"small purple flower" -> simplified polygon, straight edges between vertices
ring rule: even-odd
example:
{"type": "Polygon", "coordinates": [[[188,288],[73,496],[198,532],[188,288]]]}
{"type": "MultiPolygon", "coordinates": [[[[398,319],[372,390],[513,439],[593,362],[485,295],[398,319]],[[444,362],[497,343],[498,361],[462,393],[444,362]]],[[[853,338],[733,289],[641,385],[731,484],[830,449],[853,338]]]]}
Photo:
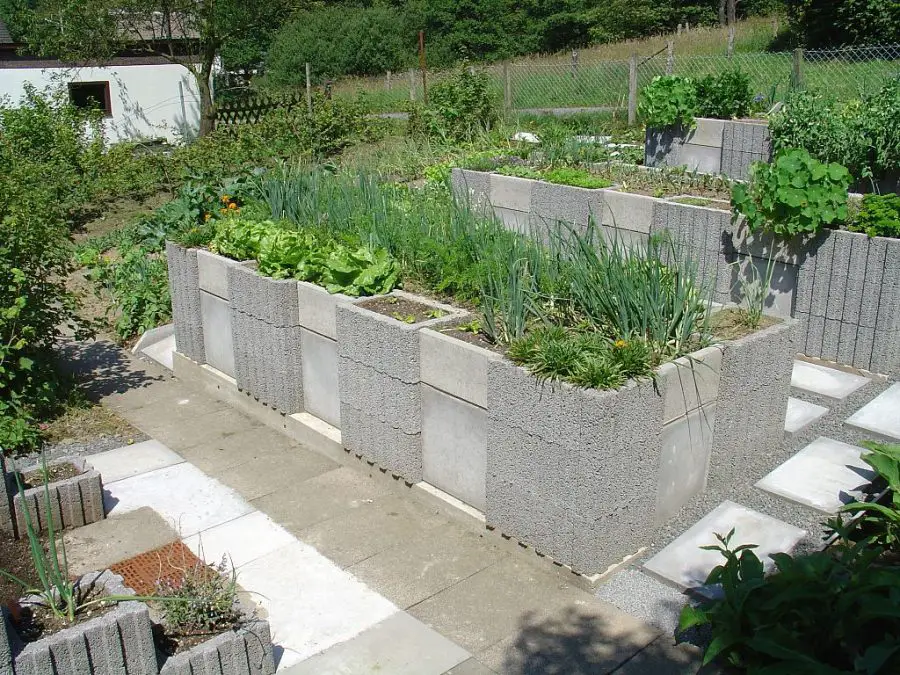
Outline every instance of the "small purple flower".
{"type": "Polygon", "coordinates": [[[755,103],[759,103],[764,102],[765,98],[764,94],[760,93],[759,93],[754,96],[753,102],[754,101],[755,103]]]}

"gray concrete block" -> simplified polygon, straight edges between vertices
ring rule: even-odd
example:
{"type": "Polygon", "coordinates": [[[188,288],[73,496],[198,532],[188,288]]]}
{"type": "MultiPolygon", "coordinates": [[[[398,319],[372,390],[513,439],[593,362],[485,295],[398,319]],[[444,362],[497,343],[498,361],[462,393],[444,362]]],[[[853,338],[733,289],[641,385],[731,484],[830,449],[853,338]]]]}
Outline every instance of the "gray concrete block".
{"type": "MultiPolygon", "coordinates": [[[[116,604],[114,608],[99,616],[23,646],[14,657],[13,671],[20,675],[98,675],[110,673],[135,673],[141,675],[152,675],[158,672],[149,611],[146,605],[140,602],[127,601],[116,604]]],[[[109,595],[133,595],[133,591],[122,585],[121,577],[108,572],[85,574],[78,582],[83,588],[90,585],[103,587],[109,595]]],[[[33,602],[40,602],[40,598],[25,598],[21,602],[24,607],[33,602]]],[[[7,624],[7,635],[12,630],[7,624]]]]}
{"type": "Polygon", "coordinates": [[[857,334],[858,330],[858,325],[854,323],[841,322],[839,330],[839,338],[836,361],[842,364],[853,365],[857,334]]]}
{"type": "Polygon", "coordinates": [[[560,222],[575,226],[580,229],[586,228],[592,205],[595,212],[599,212],[602,204],[602,192],[598,190],[593,190],[565,185],[554,184],[543,181],[535,181],[532,190],[530,206],[530,213],[548,223],[560,222]]]}
{"type": "Polygon", "coordinates": [[[874,342],[876,329],[863,326],[857,328],[852,365],[857,368],[878,371],[878,368],[872,366],[872,361],[874,342]]]}
{"type": "Polygon", "coordinates": [[[539,230],[551,224],[542,219],[534,217],[530,213],[501,207],[493,206],[491,210],[495,218],[501,222],[507,230],[527,235],[531,233],[537,226],[539,230]]]}
{"type": "Polygon", "coordinates": [[[337,304],[355,302],[354,298],[341,294],[331,294],[322,287],[306,282],[297,282],[299,323],[304,328],[336,341],[336,325],[335,312],[337,304]]]}
{"type": "Polygon", "coordinates": [[[895,330],[885,331],[877,330],[874,336],[870,369],[876,372],[888,374],[894,374],[900,365],[900,331],[895,330]]]}
{"type": "Polygon", "coordinates": [[[230,296],[228,280],[228,268],[232,266],[239,266],[240,262],[210,252],[199,248],[197,254],[199,289],[205,291],[225,300],[229,300],[230,296]]]}
{"type": "Polygon", "coordinates": [[[681,127],[651,128],[647,127],[645,134],[645,165],[650,167],[671,166],[677,165],[677,160],[681,147],[684,143],[687,131],[681,127]]]}
{"type": "Polygon", "coordinates": [[[531,200],[533,187],[537,181],[529,179],[490,173],[490,204],[495,207],[505,208],[527,213],[531,211],[531,200]]]}
{"type": "Polygon", "coordinates": [[[413,324],[408,324],[356,305],[338,305],[336,315],[336,323],[340,356],[371,367],[384,374],[410,384],[419,383],[420,373],[419,346],[418,331],[423,328],[433,328],[450,324],[465,315],[464,311],[432,300],[394,290],[394,295],[425,304],[445,313],[443,316],[413,324]]]}
{"type": "Polygon", "coordinates": [[[827,294],[827,302],[825,308],[826,319],[842,321],[843,309],[846,293],[848,272],[850,263],[852,238],[844,235],[849,234],[836,230],[831,235],[835,241],[831,272],[827,294]]]}
{"type": "Polygon", "coordinates": [[[687,415],[666,424],[663,428],[658,483],[656,497],[656,522],[662,523],[677,514],[678,510],[705,489],[715,425],[715,402],[695,410],[687,415]]]}
{"type": "Polygon", "coordinates": [[[235,360],[230,306],[228,301],[202,290],[200,290],[200,300],[206,361],[209,365],[231,377],[235,375],[235,360]]]}
{"type": "Polygon", "coordinates": [[[271,326],[265,325],[264,329],[267,335],[266,343],[271,345],[271,349],[264,353],[261,359],[266,381],[265,391],[267,398],[266,402],[278,410],[287,414],[293,414],[303,410],[303,384],[301,351],[302,347],[302,329],[298,326],[271,326]]]}
{"type": "Polygon", "coordinates": [[[713,147],[719,149],[722,147],[724,130],[726,124],[725,120],[699,117],[695,119],[695,127],[686,135],[686,143],[692,145],[713,147]]]}
{"type": "Polygon", "coordinates": [[[487,390],[488,362],[502,358],[499,354],[452,337],[436,330],[425,329],[419,332],[420,342],[420,376],[422,382],[472,404],[483,408],[487,408],[487,390]]]}
{"type": "Polygon", "coordinates": [[[834,254],[836,238],[830,232],[822,241],[816,240],[817,247],[814,254],[815,267],[813,287],[815,291],[811,299],[809,312],[811,316],[825,317],[828,303],[828,291],[830,287],[834,260],[834,254]]]}
{"type": "Polygon", "coordinates": [[[170,293],[173,303],[173,321],[175,325],[176,344],[178,351],[199,363],[205,363],[205,353],[203,341],[202,316],[200,305],[199,273],[197,262],[197,251],[193,249],[186,249],[167,240],[166,251],[169,274],[170,293]]]}
{"type": "Polygon", "coordinates": [[[267,322],[276,327],[292,327],[300,325],[299,316],[299,307],[298,282],[293,279],[274,279],[263,277],[266,282],[266,295],[269,312],[267,322]]]}
{"type": "Polygon", "coordinates": [[[165,661],[159,671],[161,675],[275,675],[275,665],[269,624],[263,620],[255,619],[247,622],[236,630],[229,631],[218,635],[185,652],[179,654],[165,661]]]}
{"type": "Polygon", "coordinates": [[[342,401],[341,407],[342,443],[347,450],[361,456],[402,477],[411,484],[422,480],[422,454],[420,434],[406,434],[400,429],[378,419],[369,413],[353,408],[342,401]]]}
{"type": "Polygon", "coordinates": [[[618,244],[629,249],[637,248],[642,251],[647,245],[649,238],[648,234],[604,225],[599,228],[599,231],[602,235],[607,243],[612,244],[618,244]]]}
{"type": "Polygon", "coordinates": [[[864,294],[864,289],[867,272],[867,264],[870,248],[870,240],[865,235],[853,233],[846,234],[856,234],[850,238],[851,246],[842,311],[842,322],[859,325],[861,309],[865,299],[864,294]]]}
{"type": "Polygon", "coordinates": [[[729,252],[734,252],[746,255],[751,255],[767,262],[770,258],[775,261],[791,265],[800,265],[808,254],[810,244],[805,237],[800,235],[787,239],[769,232],[763,231],[752,232],[747,225],[745,220],[742,216],[737,222],[727,227],[729,236],[729,252]]]}
{"type": "Polygon", "coordinates": [[[841,328],[841,321],[826,318],[824,327],[822,347],[819,357],[831,361],[837,361],[839,343],[841,328]]]}
{"type": "Polygon", "coordinates": [[[407,434],[419,434],[421,427],[421,404],[420,385],[407,383],[382,373],[370,366],[362,364],[345,357],[338,357],[338,379],[340,383],[340,393],[341,409],[348,406],[365,412],[371,417],[401,430],[407,434]]]}
{"type": "Polygon", "coordinates": [[[301,328],[301,367],[303,391],[303,401],[306,411],[320,418],[335,427],[340,428],[340,403],[338,367],[337,342],[321,335],[301,328]]]}
{"type": "Polygon", "coordinates": [[[696,410],[702,404],[713,403],[717,400],[723,350],[722,346],[716,345],[698,351],[676,360],[662,365],[657,369],[657,385],[663,397],[663,422],[667,423],[684,416],[689,412],[696,410]]]}
{"type": "Polygon", "coordinates": [[[504,535],[515,538],[559,562],[566,564],[573,560],[574,526],[573,513],[566,506],[536,495],[526,488],[514,483],[508,483],[502,490],[494,485],[493,494],[488,500],[486,515],[487,522],[501,531],[504,535]]]}
{"type": "Polygon", "coordinates": [[[825,318],[818,316],[808,316],[806,323],[806,337],[805,346],[803,353],[809,356],[820,356],[822,352],[825,328],[825,318]]]}
{"type": "MultiPolygon", "coordinates": [[[[74,465],[81,473],[74,477],[49,483],[47,487],[49,494],[49,512],[47,506],[47,496],[43,485],[27,489],[21,495],[16,488],[12,501],[17,533],[19,537],[26,537],[26,509],[36,532],[47,532],[51,523],[56,531],[92,523],[105,518],[102,478],[85,459],[73,456],[47,461],[48,466],[67,464],[74,465]]],[[[42,469],[40,463],[26,466],[11,466],[11,470],[25,474],[42,469]]],[[[14,478],[8,476],[10,486],[16,486],[14,478]]]]}
{"type": "Polygon", "coordinates": [[[490,173],[454,168],[451,172],[451,186],[454,197],[459,203],[466,204],[474,211],[479,212],[485,211],[490,205],[490,173]]]}
{"type": "Polygon", "coordinates": [[[485,510],[487,463],[487,415],[485,410],[423,384],[421,391],[423,474],[424,480],[481,511],[485,510]]]}
{"type": "Polygon", "coordinates": [[[597,224],[646,234],[650,232],[653,216],[654,205],[659,200],[648,196],[623,192],[612,189],[604,189],[603,194],[603,207],[601,212],[598,216],[597,224]]]}
{"type": "Polygon", "coordinates": [[[755,257],[736,254],[734,261],[730,263],[731,277],[730,285],[732,302],[740,304],[745,302],[744,291],[746,285],[763,284],[768,280],[768,291],[764,303],[764,313],[786,319],[791,317],[794,311],[797,285],[797,277],[799,269],[797,266],[755,257]],[[768,278],[770,263],[772,271],[771,279],[768,278]]]}
{"type": "Polygon", "coordinates": [[[689,171],[700,173],[713,174],[719,174],[721,170],[721,148],[695,144],[692,142],[687,142],[681,146],[677,158],[678,165],[684,167],[689,171]]]}

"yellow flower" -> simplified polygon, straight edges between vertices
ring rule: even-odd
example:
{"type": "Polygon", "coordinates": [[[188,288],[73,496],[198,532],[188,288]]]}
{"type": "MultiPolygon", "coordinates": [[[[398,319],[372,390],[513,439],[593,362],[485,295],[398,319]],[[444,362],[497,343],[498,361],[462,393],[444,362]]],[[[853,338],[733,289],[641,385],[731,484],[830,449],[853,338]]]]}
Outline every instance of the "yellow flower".
{"type": "Polygon", "coordinates": [[[615,341],[614,346],[617,348],[622,348],[627,347],[627,343],[628,344],[625,340],[620,339],[615,341]]]}
{"type": "Polygon", "coordinates": [[[230,200],[231,199],[229,195],[222,195],[221,200],[224,203],[228,203],[230,200]]]}
{"type": "Polygon", "coordinates": [[[205,213],[204,218],[205,222],[206,221],[210,220],[212,216],[211,215],[210,213],[205,213]]]}
{"type": "Polygon", "coordinates": [[[225,214],[227,214],[228,210],[226,208],[222,208],[221,210],[220,208],[220,213],[224,215],[225,214]]]}

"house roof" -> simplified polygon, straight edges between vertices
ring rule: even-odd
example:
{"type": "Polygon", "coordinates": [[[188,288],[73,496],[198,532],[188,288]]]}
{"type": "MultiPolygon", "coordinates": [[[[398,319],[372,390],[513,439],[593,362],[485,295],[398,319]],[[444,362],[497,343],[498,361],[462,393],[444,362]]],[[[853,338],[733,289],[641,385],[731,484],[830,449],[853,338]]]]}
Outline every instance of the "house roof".
{"type": "Polygon", "coordinates": [[[0,44],[15,44],[11,36],[5,23],[0,18],[0,44]]]}

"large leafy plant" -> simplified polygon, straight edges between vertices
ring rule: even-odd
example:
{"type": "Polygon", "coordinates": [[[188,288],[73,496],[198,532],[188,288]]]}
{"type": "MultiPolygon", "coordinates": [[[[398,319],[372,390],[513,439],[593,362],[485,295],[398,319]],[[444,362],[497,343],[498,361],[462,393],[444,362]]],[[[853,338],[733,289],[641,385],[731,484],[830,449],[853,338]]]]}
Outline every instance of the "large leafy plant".
{"type": "Polygon", "coordinates": [[[855,232],[864,232],[870,237],[878,236],[900,238],[900,195],[891,193],[882,195],[870,194],[864,196],[859,210],[850,222],[848,229],[855,232]]]}
{"type": "Polygon", "coordinates": [[[768,230],[780,235],[789,236],[804,233],[814,233],[825,227],[838,225],[848,218],[848,190],[851,178],[846,168],[836,163],[825,164],[815,159],[805,150],[793,149],[779,152],[771,164],[758,162],[751,168],[751,181],[749,186],[738,183],[733,186],[732,201],[736,215],[744,215],[751,230],[768,230]]]}
{"type": "Polygon", "coordinates": [[[720,119],[728,119],[748,116],[753,102],[749,76],[738,69],[724,71],[716,76],[709,75],[697,81],[696,85],[698,104],[698,116],[720,119]]]}
{"type": "Polygon", "coordinates": [[[408,129],[413,133],[422,133],[448,141],[470,141],[477,136],[489,130],[500,117],[496,98],[491,88],[489,76],[483,71],[461,67],[449,76],[433,85],[429,91],[429,104],[423,107],[412,106],[408,129]]]}
{"type": "Polygon", "coordinates": [[[640,92],[639,113],[648,127],[659,128],[672,126],[693,127],[698,108],[696,85],[692,79],[676,76],[657,76],[640,92]]]}

